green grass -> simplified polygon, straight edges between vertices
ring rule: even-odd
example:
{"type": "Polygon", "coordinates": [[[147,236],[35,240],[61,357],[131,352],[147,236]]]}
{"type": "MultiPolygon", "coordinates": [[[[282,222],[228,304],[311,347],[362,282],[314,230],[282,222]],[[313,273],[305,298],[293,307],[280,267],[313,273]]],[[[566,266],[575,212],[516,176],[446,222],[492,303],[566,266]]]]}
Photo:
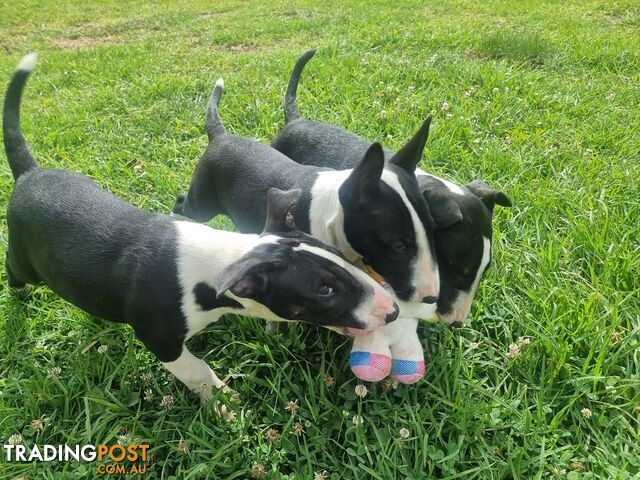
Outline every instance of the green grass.
{"type": "MultiPolygon", "coordinates": [[[[266,334],[261,321],[229,317],[194,339],[190,350],[210,362],[241,396],[236,422],[227,423],[172,378],[135,339],[130,329],[93,319],[40,286],[23,300],[7,289],[4,268],[0,271],[0,441],[20,432],[26,444],[115,443],[123,433],[151,444],[154,462],[145,478],[250,478],[252,464],[264,464],[268,478],[308,479],[323,471],[331,479],[640,479],[640,221],[640,53],[640,9],[636,1],[486,2],[288,2],[82,2],[4,2],[0,8],[0,68],[7,83],[21,55],[39,50],[40,64],[28,85],[23,105],[23,126],[30,145],[43,165],[86,173],[104,187],[142,208],[168,213],[176,191],[186,190],[195,162],[205,146],[204,106],[217,77],[224,76],[227,90],[220,110],[231,131],[269,142],[283,126],[282,99],[290,68],[299,54],[312,46],[320,47],[303,78],[299,104],[304,116],[337,124],[398,149],[430,111],[436,115],[422,167],[462,183],[480,177],[508,193],[515,207],[495,212],[494,265],[480,286],[468,326],[455,332],[441,325],[421,326],[428,371],[422,383],[388,390],[372,384],[365,399],[357,399],[348,365],[349,340],[302,324],[282,328],[279,336],[266,334]],[[507,356],[508,347],[523,335],[531,341],[514,360],[507,356]],[[164,394],[175,397],[171,410],[159,407],[164,394]],[[31,420],[47,417],[43,431],[32,430],[31,420]],[[294,414],[285,410],[286,402],[297,399],[301,408],[294,414]],[[282,434],[273,444],[264,437],[270,427],[282,434]],[[298,420],[307,426],[299,438],[290,432],[298,420]],[[332,387],[322,383],[325,373],[335,378],[332,387]],[[359,428],[351,420],[357,413],[365,420],[359,428]],[[179,439],[186,441],[187,454],[178,452],[179,439]],[[58,379],[48,375],[54,366],[62,369],[58,379]],[[401,440],[399,429],[407,428],[411,436],[401,440]],[[152,390],[152,400],[143,400],[144,389],[152,390]]],[[[0,464],[0,478],[90,478],[95,464],[11,464],[0,464]]],[[[13,182],[4,155],[0,165],[0,216],[4,213],[13,182]]],[[[6,248],[7,231],[2,217],[0,247],[6,248]]],[[[212,225],[231,229],[229,220],[217,219],[212,225]]]]}

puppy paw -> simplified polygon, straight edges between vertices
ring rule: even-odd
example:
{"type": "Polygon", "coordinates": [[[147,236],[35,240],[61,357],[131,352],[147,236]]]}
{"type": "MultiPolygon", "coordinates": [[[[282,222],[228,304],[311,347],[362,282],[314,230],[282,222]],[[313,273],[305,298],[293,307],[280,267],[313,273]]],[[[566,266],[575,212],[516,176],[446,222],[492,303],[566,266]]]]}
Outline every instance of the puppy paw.
{"type": "Polygon", "coordinates": [[[172,211],[173,213],[182,215],[183,213],[184,203],[186,198],[186,194],[179,194],[176,196],[176,200],[172,211]]]}
{"type": "Polygon", "coordinates": [[[409,360],[393,359],[392,366],[392,379],[400,383],[407,384],[412,384],[418,382],[423,376],[425,372],[425,364],[424,360],[409,360]]]}
{"type": "Polygon", "coordinates": [[[266,325],[266,332],[270,334],[277,334],[279,329],[279,323],[275,321],[268,321],[266,325]]]}
{"type": "Polygon", "coordinates": [[[391,357],[383,354],[363,351],[352,351],[350,355],[350,363],[351,369],[357,378],[371,382],[377,382],[382,380],[390,374],[392,367],[391,357]]]}

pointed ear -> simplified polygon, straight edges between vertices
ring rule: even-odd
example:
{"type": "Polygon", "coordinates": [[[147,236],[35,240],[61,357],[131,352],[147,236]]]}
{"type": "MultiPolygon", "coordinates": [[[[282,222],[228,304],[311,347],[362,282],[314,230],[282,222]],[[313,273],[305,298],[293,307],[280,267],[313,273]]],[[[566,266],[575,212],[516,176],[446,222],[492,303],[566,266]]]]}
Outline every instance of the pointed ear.
{"type": "Polygon", "coordinates": [[[474,194],[491,210],[493,210],[495,204],[506,207],[511,207],[512,203],[508,197],[502,192],[492,188],[485,183],[479,180],[476,180],[464,186],[474,194]]]}
{"type": "Polygon", "coordinates": [[[267,285],[267,279],[264,269],[256,268],[265,262],[266,258],[256,255],[250,253],[239,260],[226,267],[218,276],[218,280],[214,284],[217,299],[221,297],[229,290],[235,295],[242,298],[250,298],[254,296],[259,292],[265,290],[267,285]]]}
{"type": "Polygon", "coordinates": [[[297,189],[285,191],[275,188],[270,188],[267,195],[267,216],[264,228],[262,233],[273,232],[288,232],[296,229],[292,210],[296,204],[301,195],[301,190],[297,189]]]}
{"type": "Polygon", "coordinates": [[[421,159],[426,143],[432,118],[430,115],[416,133],[403,148],[394,155],[389,161],[389,163],[397,165],[401,167],[411,174],[413,174],[421,159]]]}
{"type": "Polygon", "coordinates": [[[369,195],[375,195],[379,190],[381,177],[384,167],[384,156],[382,148],[379,143],[374,143],[368,149],[360,163],[353,169],[349,176],[340,187],[339,192],[341,200],[349,201],[361,199],[369,195]]]}
{"type": "Polygon", "coordinates": [[[442,229],[448,228],[462,221],[463,215],[458,203],[451,196],[439,189],[435,188],[423,190],[423,194],[433,217],[437,228],[442,229]]]}

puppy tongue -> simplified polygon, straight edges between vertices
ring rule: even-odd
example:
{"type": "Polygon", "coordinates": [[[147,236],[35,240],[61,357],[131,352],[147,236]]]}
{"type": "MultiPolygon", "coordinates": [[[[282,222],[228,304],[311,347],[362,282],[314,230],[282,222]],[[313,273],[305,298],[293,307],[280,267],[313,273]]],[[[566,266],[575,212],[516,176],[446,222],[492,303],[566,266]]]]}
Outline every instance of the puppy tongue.
{"type": "Polygon", "coordinates": [[[350,327],[347,327],[347,331],[352,334],[355,335],[363,335],[367,333],[367,331],[363,329],[354,328],[350,327]]]}

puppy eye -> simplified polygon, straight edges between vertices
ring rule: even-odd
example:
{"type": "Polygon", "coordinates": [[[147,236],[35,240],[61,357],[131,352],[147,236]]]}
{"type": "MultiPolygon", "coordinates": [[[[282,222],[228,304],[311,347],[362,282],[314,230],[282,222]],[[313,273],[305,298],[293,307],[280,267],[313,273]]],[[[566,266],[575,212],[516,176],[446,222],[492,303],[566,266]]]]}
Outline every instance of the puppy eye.
{"type": "Polygon", "coordinates": [[[334,293],[334,289],[330,286],[325,284],[320,287],[318,291],[318,295],[323,296],[328,296],[333,294],[334,293]]]}
{"type": "Polygon", "coordinates": [[[392,244],[392,248],[400,252],[404,252],[406,250],[407,246],[407,244],[402,241],[394,241],[392,244]]]}

